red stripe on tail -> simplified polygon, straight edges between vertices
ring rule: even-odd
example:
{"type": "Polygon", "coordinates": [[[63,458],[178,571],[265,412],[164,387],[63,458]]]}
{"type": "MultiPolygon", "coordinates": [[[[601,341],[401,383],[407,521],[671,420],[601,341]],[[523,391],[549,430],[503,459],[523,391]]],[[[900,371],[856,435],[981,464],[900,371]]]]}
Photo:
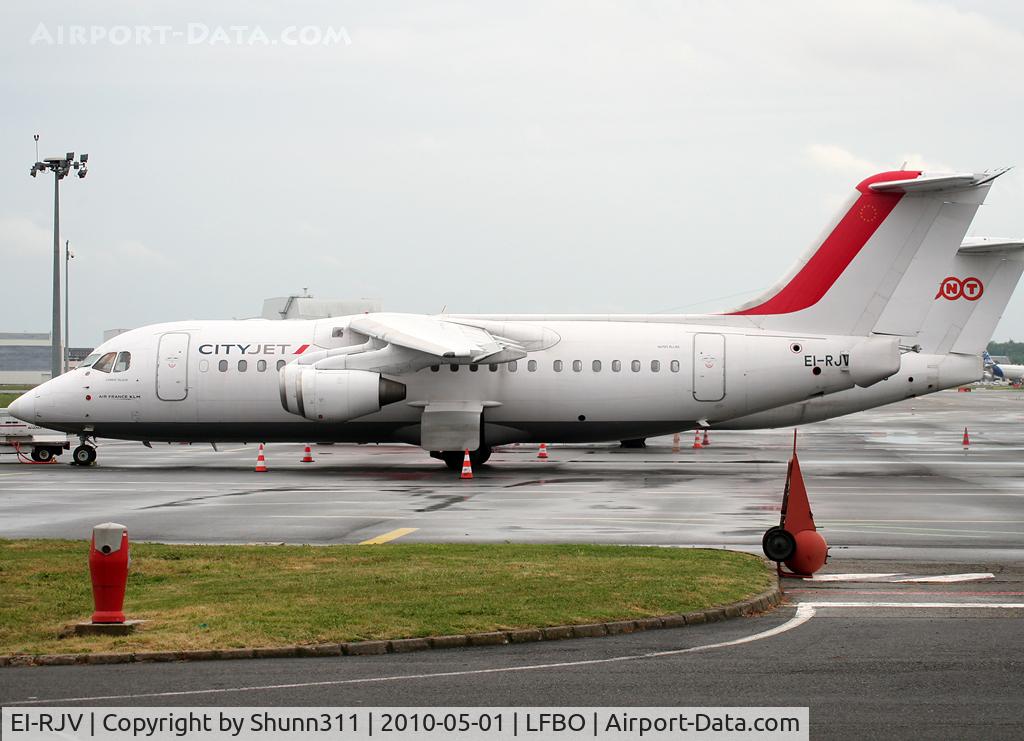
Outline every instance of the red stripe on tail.
{"type": "Polygon", "coordinates": [[[864,180],[856,187],[861,195],[810,259],[782,289],[768,300],[756,306],[729,313],[735,315],[783,314],[799,311],[813,306],[826,294],[897,205],[904,194],[896,193],[875,193],[868,186],[873,183],[917,178],[920,171],[895,171],[878,174],[864,180]]]}

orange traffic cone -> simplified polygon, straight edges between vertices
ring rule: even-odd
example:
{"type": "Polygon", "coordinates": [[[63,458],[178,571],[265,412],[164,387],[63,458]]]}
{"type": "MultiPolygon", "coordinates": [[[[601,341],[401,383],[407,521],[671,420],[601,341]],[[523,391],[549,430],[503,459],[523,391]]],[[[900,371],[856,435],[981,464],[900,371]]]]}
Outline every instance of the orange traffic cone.
{"type": "Polygon", "coordinates": [[[461,479],[472,479],[473,476],[470,457],[468,449],[465,452],[461,475],[461,479]]]}
{"type": "Polygon", "coordinates": [[[264,444],[260,443],[258,450],[258,454],[256,463],[255,472],[265,472],[268,470],[266,463],[264,452],[264,444]]]}
{"type": "Polygon", "coordinates": [[[672,449],[672,453],[678,453],[680,450],[680,435],[678,432],[673,434],[672,449]]]}
{"type": "Polygon", "coordinates": [[[539,459],[545,460],[549,458],[547,447],[547,443],[541,443],[537,457],[539,459]]]}
{"type": "Polygon", "coordinates": [[[305,463],[313,463],[314,460],[311,454],[311,447],[307,444],[304,451],[304,455],[300,462],[305,463]]]}
{"type": "Polygon", "coordinates": [[[967,427],[965,427],[963,435],[962,445],[964,450],[968,450],[970,446],[970,440],[967,427]]]}
{"type": "Polygon", "coordinates": [[[703,446],[701,442],[700,431],[699,429],[695,429],[695,435],[693,445],[692,447],[695,449],[701,449],[703,446]]]}
{"type": "Polygon", "coordinates": [[[705,428],[703,432],[702,446],[707,448],[710,444],[708,430],[705,428]]]}

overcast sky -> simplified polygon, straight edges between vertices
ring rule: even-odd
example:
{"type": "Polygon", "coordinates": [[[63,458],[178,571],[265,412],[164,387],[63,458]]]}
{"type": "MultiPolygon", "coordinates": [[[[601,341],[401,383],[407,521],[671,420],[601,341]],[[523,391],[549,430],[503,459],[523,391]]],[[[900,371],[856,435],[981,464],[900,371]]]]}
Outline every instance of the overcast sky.
{"type": "MultiPolygon", "coordinates": [[[[457,3],[319,2],[63,2],[5,3],[0,13],[0,251],[4,275],[1,331],[49,330],[52,177],[28,178],[38,131],[42,157],[72,150],[91,154],[89,176],[62,184],[62,232],[78,255],[72,264],[72,344],[96,345],[103,329],[179,319],[258,315],[263,298],[308,289],[319,298],[379,297],[386,309],[422,312],[703,311],[727,308],[774,282],[824,226],[835,206],[864,175],[901,166],[974,171],[1023,163],[1024,8],[1017,2],[574,2],[457,3]],[[96,26],[109,38],[71,44],[71,26],[96,26]]],[[[970,234],[1024,236],[1024,172],[1018,169],[997,181],[970,234]]],[[[994,337],[1024,339],[1024,290],[1019,288],[994,337]]]]}

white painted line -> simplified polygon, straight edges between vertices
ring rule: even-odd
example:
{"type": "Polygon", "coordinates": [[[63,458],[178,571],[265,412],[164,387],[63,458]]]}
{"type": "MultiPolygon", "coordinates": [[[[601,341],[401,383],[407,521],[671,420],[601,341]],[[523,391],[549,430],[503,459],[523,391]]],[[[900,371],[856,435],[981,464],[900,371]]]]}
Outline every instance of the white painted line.
{"type": "Polygon", "coordinates": [[[665,657],[740,645],[782,634],[803,625],[815,615],[815,607],[807,602],[798,606],[794,617],[782,624],[765,631],[734,640],[680,649],[619,656],[602,659],[583,660],[518,666],[506,666],[483,669],[373,677],[354,679],[268,685],[249,686],[117,695],[35,699],[5,703],[9,705],[31,705],[140,699],[145,698],[193,696],[244,692],[382,683],[391,681],[433,679],[452,677],[521,672],[549,669],[567,668],[665,657]]]}
{"type": "Polygon", "coordinates": [[[800,604],[811,606],[815,608],[861,608],[865,607],[882,608],[910,608],[914,609],[931,608],[954,609],[1024,609],[1024,603],[988,603],[978,602],[970,603],[948,602],[809,602],[800,604]]]}
{"type": "Polygon", "coordinates": [[[862,581],[877,579],[887,579],[890,577],[902,576],[898,571],[897,573],[878,573],[828,574],[809,577],[804,577],[803,581],[822,582],[862,581]]]}
{"type": "Polygon", "coordinates": [[[967,573],[959,574],[914,577],[896,579],[893,583],[950,583],[976,581],[994,579],[994,573],[967,573]]]}
{"type": "Polygon", "coordinates": [[[268,518],[275,519],[366,519],[366,518],[391,520],[398,519],[408,519],[408,517],[396,516],[389,516],[369,513],[354,515],[269,515],[268,518]]]}

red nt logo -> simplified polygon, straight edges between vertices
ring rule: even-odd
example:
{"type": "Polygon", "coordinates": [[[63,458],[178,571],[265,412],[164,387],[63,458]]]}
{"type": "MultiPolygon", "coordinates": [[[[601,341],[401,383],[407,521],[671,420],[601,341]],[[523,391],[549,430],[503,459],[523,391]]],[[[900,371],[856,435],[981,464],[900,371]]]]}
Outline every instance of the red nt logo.
{"type": "Polygon", "coordinates": [[[963,298],[969,301],[976,301],[983,295],[984,291],[983,283],[978,278],[972,277],[961,279],[954,276],[949,276],[942,281],[935,298],[944,298],[951,301],[963,298]]]}

